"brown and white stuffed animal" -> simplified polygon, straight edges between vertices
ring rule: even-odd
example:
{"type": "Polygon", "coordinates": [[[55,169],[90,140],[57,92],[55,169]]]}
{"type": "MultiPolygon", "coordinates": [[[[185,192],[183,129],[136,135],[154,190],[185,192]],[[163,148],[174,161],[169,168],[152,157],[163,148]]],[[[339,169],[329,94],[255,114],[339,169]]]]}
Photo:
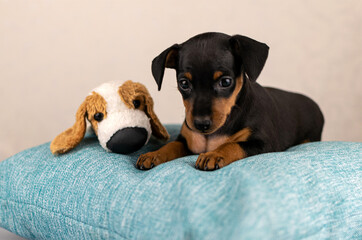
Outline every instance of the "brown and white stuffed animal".
{"type": "Polygon", "coordinates": [[[153,100],[146,88],[143,84],[127,81],[123,83],[119,81],[113,81],[101,85],[93,90],[86,98],[77,111],[75,124],[70,128],[59,135],[51,142],[50,149],[53,154],[61,154],[69,151],[78,145],[84,137],[86,130],[86,118],[90,123],[92,128],[97,136],[102,147],[108,151],[117,153],[126,154],[136,151],[148,142],[152,134],[156,137],[162,140],[168,140],[169,136],[168,132],[160,122],[153,109],[153,100]]]}

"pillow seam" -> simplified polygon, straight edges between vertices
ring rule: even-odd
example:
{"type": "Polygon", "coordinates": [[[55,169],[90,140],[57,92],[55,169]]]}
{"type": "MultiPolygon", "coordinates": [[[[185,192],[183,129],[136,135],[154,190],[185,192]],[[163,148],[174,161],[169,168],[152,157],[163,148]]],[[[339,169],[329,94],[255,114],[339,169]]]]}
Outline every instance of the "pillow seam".
{"type": "Polygon", "coordinates": [[[94,228],[96,228],[107,231],[110,233],[113,233],[124,239],[129,239],[112,230],[105,228],[107,227],[95,226],[91,225],[91,224],[80,221],[72,217],[66,215],[60,212],[58,212],[52,211],[47,209],[33,204],[11,200],[7,200],[0,198],[0,201],[12,203],[20,205],[25,205],[37,208],[46,212],[47,212],[63,216],[64,217],[81,224],[94,228]]]}

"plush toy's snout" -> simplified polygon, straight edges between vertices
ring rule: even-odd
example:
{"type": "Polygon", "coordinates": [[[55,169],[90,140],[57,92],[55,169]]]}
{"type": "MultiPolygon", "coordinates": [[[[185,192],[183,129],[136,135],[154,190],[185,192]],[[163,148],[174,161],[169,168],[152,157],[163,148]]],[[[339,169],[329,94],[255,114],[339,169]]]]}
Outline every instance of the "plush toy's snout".
{"type": "Polygon", "coordinates": [[[128,81],[122,84],[118,82],[113,82],[105,83],[93,90],[91,94],[86,98],[77,111],[75,124],[70,128],[56,137],[51,143],[50,148],[53,154],[59,154],[64,153],[72,149],[80,143],[84,136],[86,129],[86,119],[90,122],[93,129],[97,136],[102,147],[108,151],[125,154],[135,152],[148,142],[152,134],[156,137],[162,140],[167,140],[169,137],[167,131],[160,122],[153,110],[153,101],[145,86],[139,83],[128,81]]]}
{"type": "Polygon", "coordinates": [[[106,144],[107,148],[116,153],[125,154],[131,153],[138,150],[139,149],[144,145],[145,145],[148,139],[148,133],[146,129],[145,128],[137,127],[128,127],[117,131],[110,139],[106,144]]]}

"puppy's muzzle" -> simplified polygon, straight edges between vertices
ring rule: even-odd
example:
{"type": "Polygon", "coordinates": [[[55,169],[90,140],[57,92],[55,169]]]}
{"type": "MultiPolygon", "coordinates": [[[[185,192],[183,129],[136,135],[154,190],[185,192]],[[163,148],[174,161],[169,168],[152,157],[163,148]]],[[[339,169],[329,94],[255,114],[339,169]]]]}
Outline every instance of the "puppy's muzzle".
{"type": "Polygon", "coordinates": [[[107,143],[106,145],[108,149],[109,149],[113,152],[123,154],[128,154],[134,152],[138,150],[146,143],[148,135],[148,133],[145,128],[135,127],[128,127],[117,131],[110,139],[107,143]]]}

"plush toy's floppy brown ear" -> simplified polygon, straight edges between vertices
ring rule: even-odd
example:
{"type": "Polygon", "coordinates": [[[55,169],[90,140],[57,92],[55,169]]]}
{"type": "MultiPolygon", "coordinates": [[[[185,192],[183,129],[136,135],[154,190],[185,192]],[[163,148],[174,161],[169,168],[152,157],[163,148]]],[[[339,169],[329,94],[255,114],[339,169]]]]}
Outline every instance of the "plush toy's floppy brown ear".
{"type": "Polygon", "coordinates": [[[50,145],[50,149],[53,154],[60,154],[65,153],[69,151],[75,147],[80,143],[84,136],[86,131],[86,102],[83,102],[79,108],[78,109],[76,115],[76,121],[74,125],[70,128],[65,131],[54,138],[50,145]]]}
{"type": "Polygon", "coordinates": [[[119,89],[119,93],[122,99],[129,108],[135,108],[135,102],[139,109],[143,109],[146,114],[150,119],[152,134],[156,137],[162,140],[168,140],[170,136],[165,128],[161,123],[158,118],[153,109],[153,104],[154,106],[153,100],[151,96],[146,88],[143,84],[134,82],[129,80],[124,83],[119,89]],[[135,101],[139,101],[138,103],[135,101]]]}
{"type": "Polygon", "coordinates": [[[154,106],[153,100],[149,93],[147,91],[147,94],[145,94],[145,110],[146,114],[150,117],[151,126],[153,135],[162,140],[168,140],[170,136],[169,135],[167,131],[161,123],[154,111],[153,108],[153,104],[154,106]]]}

